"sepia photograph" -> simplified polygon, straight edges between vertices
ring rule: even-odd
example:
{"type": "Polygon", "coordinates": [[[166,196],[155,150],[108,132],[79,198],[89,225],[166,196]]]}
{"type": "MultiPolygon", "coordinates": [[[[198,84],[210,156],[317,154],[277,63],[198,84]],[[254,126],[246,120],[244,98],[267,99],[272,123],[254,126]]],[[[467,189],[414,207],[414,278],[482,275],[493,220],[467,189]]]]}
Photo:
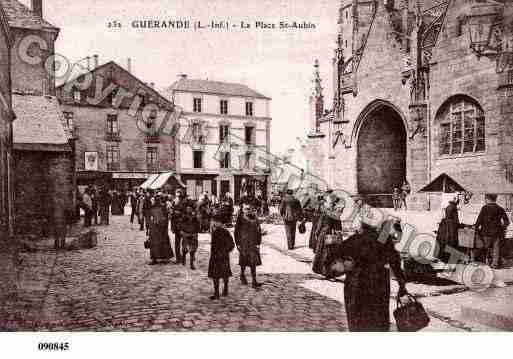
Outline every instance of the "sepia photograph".
{"type": "Polygon", "coordinates": [[[211,339],[273,333],[266,340],[294,332],[297,351],[307,332],[322,340],[345,342],[353,332],[364,332],[359,348],[365,347],[365,337],[385,339],[406,331],[421,340],[428,333],[510,333],[513,329],[513,1],[507,0],[48,0],[0,0],[0,343],[29,338],[32,353],[71,352],[82,333],[92,335],[90,344],[113,335],[123,344],[138,333],[216,333],[211,339]]]}

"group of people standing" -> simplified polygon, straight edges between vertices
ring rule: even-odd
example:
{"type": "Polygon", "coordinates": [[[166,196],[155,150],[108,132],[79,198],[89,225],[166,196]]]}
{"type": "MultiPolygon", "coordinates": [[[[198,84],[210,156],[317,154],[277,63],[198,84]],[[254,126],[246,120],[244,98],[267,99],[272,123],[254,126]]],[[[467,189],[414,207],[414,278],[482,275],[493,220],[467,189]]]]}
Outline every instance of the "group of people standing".
{"type": "Polygon", "coordinates": [[[191,200],[182,189],[177,189],[173,197],[159,192],[141,191],[134,193],[130,198],[132,209],[131,222],[136,216],[139,220],[141,230],[146,229],[148,238],[145,246],[150,250],[151,265],[161,262],[168,262],[176,256],[176,263],[186,265],[188,257],[191,270],[196,270],[195,262],[198,245],[199,234],[209,232],[211,237],[211,250],[208,271],[208,276],[213,280],[214,294],[210,299],[218,299],[220,295],[219,291],[220,281],[224,284],[222,295],[228,295],[228,280],[232,275],[229,254],[236,246],[239,252],[240,278],[242,284],[247,285],[246,268],[250,268],[252,283],[253,288],[258,288],[261,284],[257,282],[256,267],[262,264],[259,249],[262,237],[262,232],[254,203],[249,196],[241,198],[241,207],[236,217],[233,236],[227,228],[232,227],[232,221],[234,210],[233,200],[228,192],[218,201],[204,193],[197,201],[191,200]],[[172,247],[169,228],[174,238],[174,251],[172,247]]]}

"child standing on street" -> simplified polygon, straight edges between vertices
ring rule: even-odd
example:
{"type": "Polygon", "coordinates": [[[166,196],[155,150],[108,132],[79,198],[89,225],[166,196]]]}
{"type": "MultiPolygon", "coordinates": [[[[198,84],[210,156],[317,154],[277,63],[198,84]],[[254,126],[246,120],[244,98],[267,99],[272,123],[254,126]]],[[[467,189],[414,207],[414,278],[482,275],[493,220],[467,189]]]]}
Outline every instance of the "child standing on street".
{"type": "Polygon", "coordinates": [[[224,285],[222,296],[228,296],[228,284],[229,278],[232,274],[230,266],[230,253],[235,247],[233,239],[228,230],[222,224],[224,217],[222,213],[217,212],[212,216],[211,250],[208,271],[208,277],[212,278],[214,286],[214,295],[209,298],[213,300],[219,299],[219,284],[221,278],[223,279],[224,285]]]}

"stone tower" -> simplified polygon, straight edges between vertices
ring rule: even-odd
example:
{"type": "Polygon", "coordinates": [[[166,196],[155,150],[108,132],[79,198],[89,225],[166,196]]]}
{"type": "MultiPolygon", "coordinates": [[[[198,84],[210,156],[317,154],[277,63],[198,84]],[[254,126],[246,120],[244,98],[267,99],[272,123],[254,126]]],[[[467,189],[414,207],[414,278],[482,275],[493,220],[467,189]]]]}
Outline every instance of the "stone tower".
{"type": "Polygon", "coordinates": [[[319,121],[322,116],[324,112],[324,99],[322,91],[323,91],[319,70],[319,61],[316,59],[314,63],[314,74],[312,82],[312,90],[309,101],[310,105],[310,130],[312,134],[319,132],[319,121]]]}

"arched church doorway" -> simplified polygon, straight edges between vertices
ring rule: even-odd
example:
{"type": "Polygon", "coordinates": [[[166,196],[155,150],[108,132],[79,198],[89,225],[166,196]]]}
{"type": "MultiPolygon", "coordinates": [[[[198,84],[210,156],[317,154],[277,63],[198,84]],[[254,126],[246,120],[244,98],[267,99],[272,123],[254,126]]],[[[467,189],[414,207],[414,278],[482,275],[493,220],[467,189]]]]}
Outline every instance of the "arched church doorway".
{"type": "Polygon", "coordinates": [[[400,115],[392,107],[385,105],[380,105],[367,114],[362,122],[358,133],[357,148],[357,174],[358,192],[366,197],[370,205],[378,207],[392,207],[392,194],[394,187],[401,187],[403,181],[406,177],[406,143],[407,139],[406,130],[400,115]]]}

